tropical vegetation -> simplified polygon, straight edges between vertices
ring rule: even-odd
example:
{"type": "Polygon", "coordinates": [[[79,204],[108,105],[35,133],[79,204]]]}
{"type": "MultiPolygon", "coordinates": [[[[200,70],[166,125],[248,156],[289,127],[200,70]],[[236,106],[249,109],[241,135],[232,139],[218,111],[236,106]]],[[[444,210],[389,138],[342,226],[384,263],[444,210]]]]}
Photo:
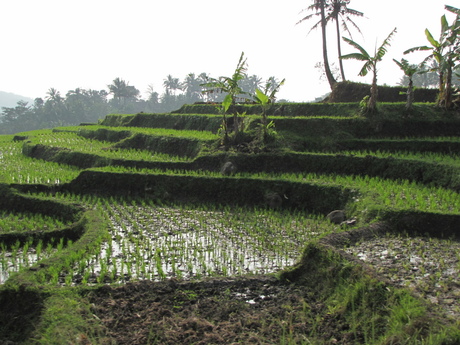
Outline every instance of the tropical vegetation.
{"type": "MultiPolygon", "coordinates": [[[[182,81],[170,75],[165,78],[163,85],[164,91],[161,95],[150,85],[147,91],[147,96],[143,99],[139,90],[128,82],[120,78],[116,78],[108,85],[106,90],[96,90],[76,88],[67,92],[64,97],[56,88],[50,88],[45,99],[36,98],[32,105],[24,101],[18,101],[15,107],[3,107],[0,116],[0,134],[11,134],[23,131],[96,122],[109,113],[167,113],[177,109],[186,104],[192,104],[196,102],[205,102],[214,103],[223,101],[224,93],[202,93],[207,88],[203,86],[212,79],[208,74],[204,73],[199,74],[189,73],[182,81]]],[[[255,94],[255,90],[262,86],[262,78],[256,75],[246,75],[238,82],[240,89],[249,94],[255,94]]],[[[268,79],[276,81],[275,76],[268,79]]]]}
{"type": "Polygon", "coordinates": [[[452,108],[453,95],[452,80],[454,71],[459,68],[460,56],[460,45],[459,41],[460,27],[460,10],[454,7],[446,5],[446,10],[455,14],[457,16],[451,25],[444,14],[441,18],[441,31],[439,39],[437,41],[428,29],[425,30],[425,35],[431,46],[420,46],[408,49],[404,53],[406,54],[417,51],[428,51],[431,53],[424,59],[423,63],[430,61],[436,62],[433,69],[438,71],[439,79],[439,88],[438,105],[448,108],[452,108]]]}
{"type": "MultiPolygon", "coordinates": [[[[343,39],[358,51],[341,57],[364,61],[361,74],[373,73],[371,99],[365,104],[368,116],[360,115],[358,102],[305,104],[275,103],[277,91],[284,84],[271,77],[263,87],[261,78],[248,78],[243,52],[232,77],[187,76],[188,89],[170,74],[165,80],[165,95],[201,98],[203,104],[189,104],[171,113],[109,114],[96,123],[63,126],[68,102],[89,95],[79,89],[64,98],[53,88],[41,105],[48,108],[53,129],[28,130],[0,136],[0,216],[0,342],[7,344],[262,344],[356,344],[455,345],[460,343],[460,307],[458,302],[460,269],[459,243],[460,203],[460,115],[454,100],[431,103],[381,103],[377,105],[377,63],[381,61],[396,30],[392,31],[373,55],[350,38],[343,39]],[[241,86],[245,81],[253,87],[249,90],[241,86]],[[238,102],[247,97],[255,103],[238,102]],[[411,104],[411,116],[405,116],[411,104]]],[[[105,103],[125,109],[139,102],[137,89],[117,77],[108,87],[113,98],[105,103]]],[[[454,24],[446,23],[448,62],[438,61],[438,73],[457,72],[459,39],[450,34],[458,29],[459,9],[447,7],[458,16],[454,24]]],[[[395,61],[409,79],[419,72],[404,59],[395,61]]],[[[313,1],[325,25],[326,0],[313,1]]]]}
{"type": "Polygon", "coordinates": [[[375,51],[374,55],[372,55],[365,50],[364,48],[354,41],[343,36],[344,41],[351,45],[353,47],[358,50],[358,52],[344,55],[341,56],[341,59],[354,59],[365,62],[361,69],[359,73],[360,76],[366,76],[368,72],[372,72],[372,82],[370,90],[370,96],[366,103],[365,108],[365,112],[371,114],[377,112],[377,99],[378,95],[377,82],[377,63],[382,60],[387,51],[387,48],[390,44],[391,39],[396,34],[397,29],[395,28],[375,51]]]}

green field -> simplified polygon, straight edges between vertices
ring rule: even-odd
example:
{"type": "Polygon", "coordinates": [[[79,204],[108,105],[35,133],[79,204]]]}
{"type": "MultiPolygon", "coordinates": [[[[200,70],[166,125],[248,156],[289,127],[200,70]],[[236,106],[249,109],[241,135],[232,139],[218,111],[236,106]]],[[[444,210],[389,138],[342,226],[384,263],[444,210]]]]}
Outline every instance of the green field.
{"type": "Polygon", "coordinates": [[[446,117],[431,104],[417,105],[433,118],[395,118],[397,104],[389,115],[381,112],[379,120],[360,117],[337,105],[293,105],[284,116],[268,116],[276,124],[268,139],[260,140],[259,115],[245,115],[241,134],[226,140],[219,131],[220,114],[197,114],[204,106],[187,106],[189,113],[164,114],[111,115],[99,124],[65,127],[0,136],[0,186],[3,194],[0,203],[0,304],[9,310],[0,317],[0,343],[9,341],[20,344],[59,344],[74,338],[70,343],[114,344],[122,340],[121,332],[137,334],[144,344],[171,343],[191,329],[213,344],[209,334],[228,335],[233,342],[295,344],[456,344],[460,342],[460,256],[459,252],[460,196],[460,166],[457,148],[460,142],[460,119],[457,112],[446,117]],[[313,116],[290,116],[304,107],[316,111],[313,116]],[[327,214],[333,211],[342,211],[343,218],[334,223],[327,214]],[[132,309],[119,310],[120,306],[135,303],[132,309]]]}

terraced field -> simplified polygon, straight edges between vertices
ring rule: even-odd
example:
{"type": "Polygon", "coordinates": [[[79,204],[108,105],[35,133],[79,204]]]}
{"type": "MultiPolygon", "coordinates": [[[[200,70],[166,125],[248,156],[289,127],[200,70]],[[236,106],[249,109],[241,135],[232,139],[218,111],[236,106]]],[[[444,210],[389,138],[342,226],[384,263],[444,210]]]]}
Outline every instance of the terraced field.
{"type": "MultiPolygon", "coordinates": [[[[460,124],[459,114],[436,111],[432,105],[417,105],[418,117],[402,118],[403,104],[384,105],[378,118],[355,117],[357,104],[324,105],[286,104],[272,110],[276,131],[270,141],[257,140],[259,115],[244,116],[244,134],[231,145],[223,145],[218,130],[222,120],[212,105],[186,106],[174,114],[109,115],[99,124],[41,130],[0,137],[1,187],[3,197],[0,203],[0,306],[0,342],[26,344],[231,344],[456,344],[460,342],[460,235],[460,172],[459,168],[460,124]]],[[[253,106],[246,106],[248,114],[257,113],[253,106]]]]}

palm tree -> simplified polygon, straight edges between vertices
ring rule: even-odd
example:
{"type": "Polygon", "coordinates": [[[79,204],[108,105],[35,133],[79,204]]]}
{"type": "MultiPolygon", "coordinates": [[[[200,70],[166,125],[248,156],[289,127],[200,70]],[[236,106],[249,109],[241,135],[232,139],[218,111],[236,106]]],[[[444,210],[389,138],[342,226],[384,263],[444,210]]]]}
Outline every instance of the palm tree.
{"type": "Polygon", "coordinates": [[[343,36],[343,40],[359,51],[359,52],[349,54],[341,56],[341,59],[354,59],[365,62],[359,73],[359,76],[366,76],[368,72],[372,72],[373,76],[372,83],[370,91],[371,94],[366,106],[366,111],[372,113],[376,112],[377,96],[378,96],[377,87],[377,63],[382,60],[383,57],[387,51],[387,46],[389,46],[392,37],[396,33],[397,29],[395,28],[388,36],[381,45],[372,56],[362,47],[357,43],[343,36]]]}
{"type": "Polygon", "coordinates": [[[199,100],[200,100],[201,92],[201,85],[202,83],[200,79],[193,73],[189,73],[182,84],[183,89],[184,87],[186,97],[189,102],[195,102],[199,100]]]}
{"type": "Polygon", "coordinates": [[[127,85],[125,81],[117,77],[117,78],[113,80],[112,84],[108,85],[109,93],[113,94],[114,98],[119,101],[124,97],[126,90],[127,85]]]}
{"type": "Polygon", "coordinates": [[[255,94],[256,89],[260,89],[261,88],[262,78],[256,75],[250,75],[252,76],[248,76],[242,80],[241,84],[240,84],[242,89],[249,94],[255,94]]]}
{"type": "Polygon", "coordinates": [[[342,61],[339,57],[342,55],[341,51],[340,28],[339,21],[341,22],[343,30],[347,32],[352,40],[352,35],[348,26],[347,23],[349,23],[360,33],[361,33],[360,29],[356,24],[350,17],[352,16],[363,17],[364,14],[361,12],[347,7],[351,0],[332,0],[327,6],[328,13],[326,17],[326,21],[335,21],[336,27],[337,41],[337,45],[339,60],[339,65],[341,73],[342,79],[344,81],[346,80],[342,61]]]}
{"type": "Polygon", "coordinates": [[[118,107],[118,110],[126,110],[127,101],[136,101],[140,93],[140,91],[133,86],[130,86],[127,82],[119,78],[113,80],[112,84],[108,85],[109,93],[112,93],[116,102],[116,106],[118,107]]]}
{"type": "Polygon", "coordinates": [[[179,79],[180,78],[176,78],[172,77],[173,76],[169,74],[164,80],[163,85],[165,88],[167,93],[171,93],[171,91],[173,91],[172,94],[175,95],[175,91],[177,90],[181,90],[181,85],[179,79]]]}
{"type": "Polygon", "coordinates": [[[200,86],[202,97],[203,100],[206,101],[210,102],[211,101],[215,101],[216,99],[215,95],[211,93],[206,93],[204,89],[203,91],[203,86],[204,86],[210,81],[210,77],[207,73],[203,72],[199,74],[197,78],[200,84],[200,86]]]}
{"type": "Polygon", "coordinates": [[[64,98],[61,96],[59,91],[54,88],[50,88],[47,93],[45,106],[48,108],[46,110],[49,123],[54,125],[59,124],[64,124],[63,119],[65,115],[66,111],[64,102],[64,98]]]}
{"type": "Polygon", "coordinates": [[[47,92],[47,94],[46,99],[55,105],[61,103],[63,99],[61,96],[59,91],[54,88],[50,88],[47,92]]]}
{"type": "Polygon", "coordinates": [[[327,21],[325,11],[327,0],[313,0],[313,4],[308,7],[307,10],[315,11],[315,13],[310,14],[301,19],[297,24],[309,20],[315,16],[319,16],[320,20],[310,29],[309,33],[314,29],[321,25],[322,41],[322,45],[323,59],[326,76],[328,81],[331,88],[332,89],[337,82],[334,77],[330,68],[327,51],[327,44],[326,29],[327,21]]]}

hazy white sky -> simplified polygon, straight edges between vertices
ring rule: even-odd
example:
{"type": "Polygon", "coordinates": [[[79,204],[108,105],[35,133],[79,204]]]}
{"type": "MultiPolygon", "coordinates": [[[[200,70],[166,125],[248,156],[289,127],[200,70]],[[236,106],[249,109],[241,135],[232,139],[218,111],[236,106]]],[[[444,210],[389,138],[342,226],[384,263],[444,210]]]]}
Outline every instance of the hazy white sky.
{"type": "MultiPolygon", "coordinates": [[[[1,21],[0,90],[33,98],[45,96],[51,86],[63,94],[78,87],[97,90],[106,89],[113,79],[120,77],[136,87],[145,96],[148,85],[152,84],[156,92],[163,93],[163,81],[168,74],[183,80],[188,73],[208,73],[212,76],[231,75],[243,50],[247,59],[250,73],[265,78],[272,76],[287,79],[278,96],[293,101],[309,101],[329,91],[328,82],[319,80],[319,73],[314,67],[322,58],[320,29],[307,34],[314,21],[296,24],[306,13],[301,11],[311,4],[313,0],[235,0],[227,1],[205,0],[78,0],[1,0],[0,5],[1,21]]],[[[408,48],[427,44],[424,32],[426,27],[438,38],[445,3],[460,8],[460,0],[388,0],[384,1],[352,0],[349,7],[365,13],[365,18],[355,18],[364,36],[353,30],[353,39],[370,52],[384,40],[395,26],[399,30],[380,66],[378,82],[395,85],[403,74],[391,59],[404,57],[401,53],[408,48]]],[[[367,82],[371,79],[357,76],[361,63],[344,60],[346,76],[350,81],[367,82]]],[[[331,62],[336,61],[335,37],[331,31],[329,46],[331,62]]],[[[426,55],[418,53],[406,57],[412,62],[418,62],[426,55]]],[[[343,41],[343,54],[354,51],[343,41]]],[[[454,16],[447,15],[451,22],[454,16]]]]}

